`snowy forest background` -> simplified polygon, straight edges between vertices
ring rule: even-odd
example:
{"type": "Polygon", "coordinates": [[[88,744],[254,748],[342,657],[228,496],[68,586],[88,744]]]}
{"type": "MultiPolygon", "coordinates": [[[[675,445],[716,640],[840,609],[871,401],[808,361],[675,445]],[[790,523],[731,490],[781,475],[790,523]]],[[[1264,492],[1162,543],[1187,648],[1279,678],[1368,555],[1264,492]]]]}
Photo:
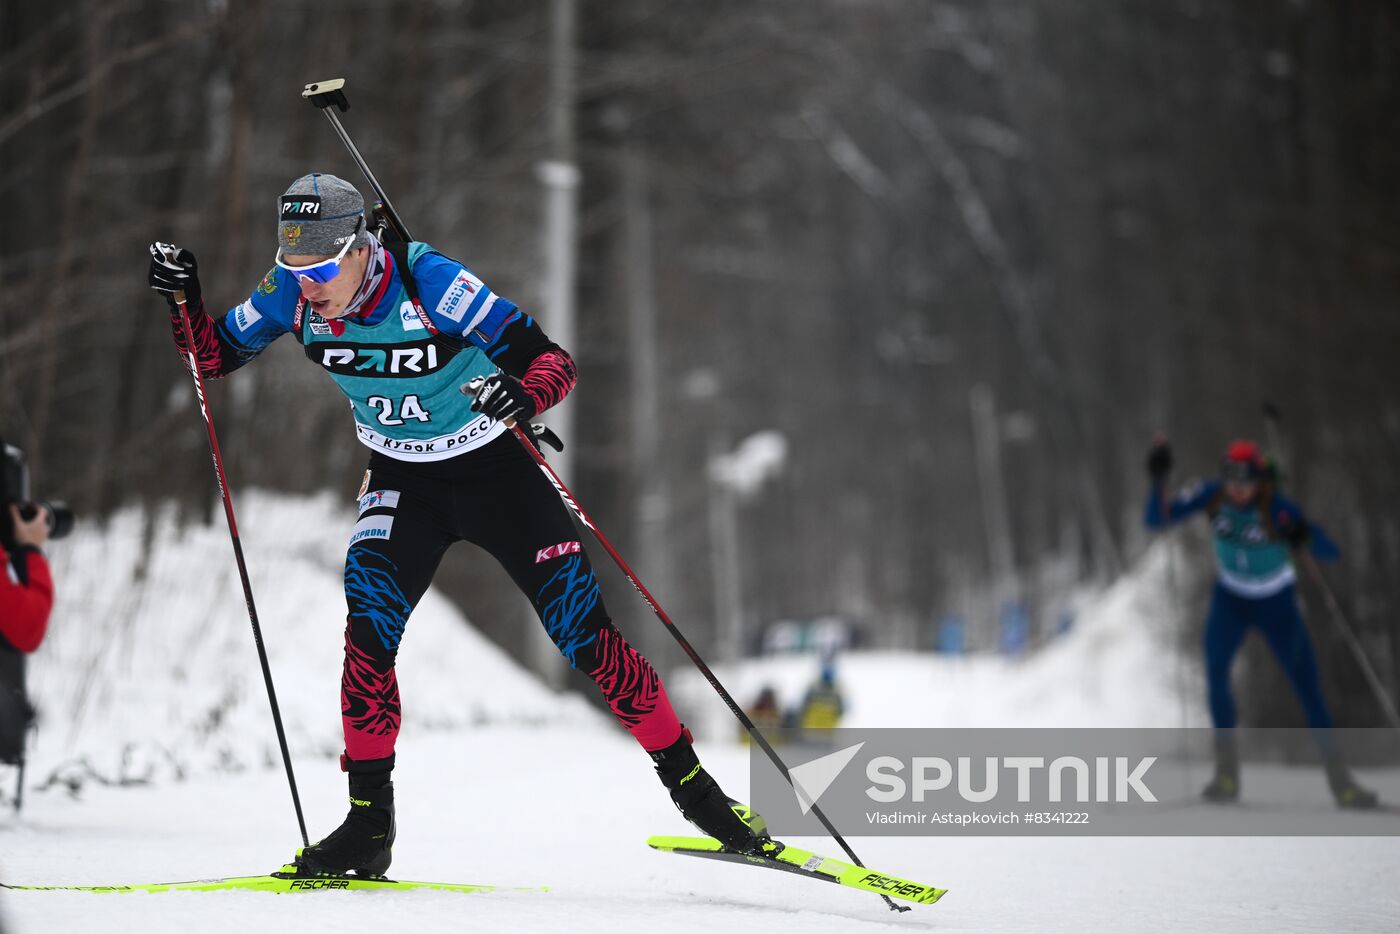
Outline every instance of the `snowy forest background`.
{"type": "MultiPolygon", "coordinates": [[[[580,203],[576,395],[570,466],[577,495],[703,652],[722,652],[726,614],[740,613],[748,642],[773,620],[840,616],[859,624],[871,646],[928,650],[945,616],[966,615],[973,649],[997,647],[997,605],[1018,598],[1030,609],[1032,642],[1049,639],[1071,589],[1112,580],[1141,554],[1145,447],[1158,427],[1174,439],[1182,478],[1210,473],[1230,437],[1262,435],[1261,402],[1281,410],[1288,489],[1341,540],[1346,559],[1329,574],[1394,695],[1400,666],[1393,611],[1400,599],[1400,376],[1400,323],[1391,306],[1400,286],[1400,8],[1385,2],[780,0],[697,4],[580,0],[572,93],[580,203]],[[787,456],[755,494],[728,489],[710,467],[756,432],[780,432],[787,456]]],[[[211,312],[241,302],[272,262],[275,195],[311,169],[363,182],[323,118],[299,97],[304,82],[344,75],[353,108],[343,119],[412,230],[550,324],[542,267],[544,194],[537,168],[550,154],[550,2],[73,1],[0,7],[0,431],[28,450],[41,494],[68,498],[87,522],[127,505],[179,501],[187,523],[221,522],[190,382],[172,351],[162,302],[145,288],[146,242],[171,238],[196,252],[211,312]]],[[[353,497],[366,461],[339,393],[285,340],[210,394],[235,496],[253,487],[353,497]]],[[[478,627],[521,658],[538,658],[538,627],[502,572],[461,548],[436,579],[478,627]]],[[[1315,633],[1342,724],[1372,725],[1380,713],[1313,594],[1315,633]]],[[[647,653],[674,663],[680,656],[618,576],[603,570],[611,612],[647,653]]],[[[1182,644],[1195,640],[1204,603],[1206,540],[1198,528],[1179,582],[1182,644]]],[[[1251,665],[1253,715],[1292,723],[1298,715],[1274,665],[1251,665]]]]}

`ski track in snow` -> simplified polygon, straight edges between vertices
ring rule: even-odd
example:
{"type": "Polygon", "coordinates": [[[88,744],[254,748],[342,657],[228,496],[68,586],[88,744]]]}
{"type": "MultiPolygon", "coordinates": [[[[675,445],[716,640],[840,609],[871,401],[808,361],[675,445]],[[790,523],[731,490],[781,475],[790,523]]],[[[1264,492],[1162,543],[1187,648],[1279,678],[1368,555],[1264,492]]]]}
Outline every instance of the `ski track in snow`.
{"type": "MultiPolygon", "coordinates": [[[[656,932],[739,929],[816,934],[877,931],[1108,932],[1394,932],[1400,914],[1400,849],[1391,838],[1099,838],[853,837],[854,850],[872,867],[951,889],[939,904],[895,916],[874,896],[784,874],[654,852],[643,843],[649,834],[693,832],[674,810],[636,743],[576,698],[553,695],[463,622],[456,610],[431,592],[411,621],[404,648],[406,718],[395,777],[400,827],[391,877],[551,888],[548,893],[463,895],[447,893],[0,893],[4,932],[433,932],[656,932]]],[[[61,598],[51,639],[34,662],[34,688],[50,717],[33,754],[35,773],[76,774],[69,763],[84,757],[97,775],[149,781],[123,788],[87,780],[75,797],[58,788],[30,794],[22,820],[0,811],[0,879],[17,884],[106,884],[188,880],[271,871],[291,856],[299,840],[222,524],[177,533],[167,516],[158,521],[145,591],[135,587],[140,516],[123,512],[102,530],[85,530],[55,550],[61,598]]],[[[946,660],[872,653],[843,660],[853,725],[1176,725],[1200,711],[1177,700],[1183,672],[1164,648],[1161,550],[1083,613],[1073,632],[1032,658],[946,660]]],[[[345,782],[330,754],[337,750],[341,550],[353,517],[326,496],[302,500],[256,493],[239,499],[245,540],[312,839],[323,836],[344,816],[345,782]]],[[[726,741],[734,729],[704,693],[673,674],[681,715],[706,727],[702,758],[733,796],[746,796],[749,752],[726,741]]],[[[794,695],[813,674],[810,657],[723,672],[742,699],[767,679],[794,695]]],[[[1321,782],[1294,775],[1311,808],[1328,805],[1321,782]]],[[[840,856],[832,840],[794,838],[797,845],[840,856]]],[[[1380,787],[1395,801],[1400,775],[1385,774],[1380,787]]],[[[1248,812],[1267,827],[1269,808],[1248,812]]]]}

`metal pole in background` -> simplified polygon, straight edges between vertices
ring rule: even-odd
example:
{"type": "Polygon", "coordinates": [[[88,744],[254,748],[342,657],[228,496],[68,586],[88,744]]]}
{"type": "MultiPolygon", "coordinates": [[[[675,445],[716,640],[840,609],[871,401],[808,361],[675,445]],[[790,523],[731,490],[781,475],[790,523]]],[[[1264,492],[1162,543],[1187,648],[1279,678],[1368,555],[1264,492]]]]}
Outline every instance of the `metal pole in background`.
{"type": "MultiPolygon", "coordinates": [[[[650,576],[660,592],[673,592],[670,547],[670,498],[662,463],[660,358],[653,246],[653,229],[647,157],[641,146],[627,140],[622,145],[619,180],[622,193],[624,250],[621,269],[626,291],[628,330],[630,468],[637,504],[635,515],[635,539],[639,553],[647,556],[650,576]]],[[[655,662],[675,648],[652,626],[639,627],[643,652],[655,662]]]]}
{"type": "MultiPolygon", "coordinates": [[[[541,317],[546,331],[562,348],[575,348],[575,293],[577,242],[577,196],[580,174],[575,161],[575,129],[576,83],[575,64],[576,0],[550,0],[550,77],[548,158],[537,165],[537,176],[544,187],[545,203],[544,255],[546,284],[541,317]]],[[[566,399],[550,411],[550,426],[565,440],[573,440],[571,400],[566,399]]],[[[570,458],[564,452],[554,457],[560,477],[571,481],[570,458]]]]}
{"type": "Polygon", "coordinates": [[[994,394],[989,386],[979,383],[970,390],[969,396],[979,485],[992,581],[992,605],[991,624],[999,642],[1002,617],[1008,606],[1020,602],[1020,589],[1015,570],[1013,544],[1001,458],[1001,438],[994,394]]]}
{"type": "MultiPolygon", "coordinates": [[[[576,85],[575,64],[576,0],[550,0],[550,69],[548,157],[537,165],[536,172],[545,192],[545,225],[544,234],[545,288],[540,317],[546,331],[558,345],[572,351],[576,348],[575,308],[577,197],[580,174],[575,161],[575,125],[576,85]]],[[[527,645],[532,668],[554,687],[561,685],[565,669],[561,653],[534,622],[532,610],[527,645]]],[[[563,439],[573,442],[573,401],[567,398],[549,412],[550,425],[563,439]]],[[[556,473],[572,482],[571,457],[567,450],[554,457],[556,473]]]]}
{"type": "Polygon", "coordinates": [[[729,450],[722,431],[715,429],[711,435],[706,469],[707,479],[707,505],[716,619],[717,641],[721,648],[721,659],[736,664],[743,656],[744,634],[744,617],[741,561],[739,556],[738,513],[738,496],[730,482],[721,475],[725,460],[736,455],[729,450]]]}

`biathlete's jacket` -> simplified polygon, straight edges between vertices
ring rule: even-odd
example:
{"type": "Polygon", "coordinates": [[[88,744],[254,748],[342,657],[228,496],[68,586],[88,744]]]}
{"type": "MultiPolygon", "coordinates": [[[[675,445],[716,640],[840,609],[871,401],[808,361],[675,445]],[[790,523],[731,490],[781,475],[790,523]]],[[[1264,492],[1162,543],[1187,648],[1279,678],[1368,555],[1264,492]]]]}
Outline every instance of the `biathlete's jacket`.
{"type": "Polygon", "coordinates": [[[1267,518],[1258,501],[1243,509],[1232,504],[1222,493],[1220,481],[1207,481],[1182,491],[1164,502],[1160,490],[1154,487],[1148,498],[1144,520],[1149,529],[1160,529],[1177,523],[1205,510],[1211,517],[1219,584],[1231,593],[1247,598],[1260,599],[1275,595],[1294,584],[1296,576],[1288,544],[1293,529],[1306,529],[1306,541],[1311,553],[1321,561],[1339,558],[1340,550],[1320,526],[1307,520],[1297,505],[1276,493],[1269,497],[1267,518]]]}
{"type": "MultiPolygon", "coordinates": [[[[405,461],[438,461],[479,448],[504,432],[504,425],[470,410],[471,399],[460,392],[461,384],[502,371],[519,379],[540,413],[562,400],[577,382],[573,361],[567,352],[549,340],[534,320],[491,290],[464,266],[421,243],[409,243],[407,255],[420,300],[414,307],[392,253],[371,236],[369,262],[364,281],[344,317],[328,320],[313,312],[303,298],[294,275],[278,266],[270,270],[248,299],[215,322],[200,308],[190,310],[196,360],[204,377],[221,378],[249,361],[284,333],[293,335],[311,361],[324,369],[350,400],[360,442],[388,456],[405,461]]],[[[177,347],[187,355],[182,323],[173,311],[172,322],[177,347]]]]}
{"type": "Polygon", "coordinates": [[[6,644],[21,653],[29,653],[36,650],[44,638],[53,601],[53,587],[48,565],[41,552],[33,548],[22,548],[13,556],[0,546],[0,562],[5,566],[0,573],[0,647],[6,644]]]}

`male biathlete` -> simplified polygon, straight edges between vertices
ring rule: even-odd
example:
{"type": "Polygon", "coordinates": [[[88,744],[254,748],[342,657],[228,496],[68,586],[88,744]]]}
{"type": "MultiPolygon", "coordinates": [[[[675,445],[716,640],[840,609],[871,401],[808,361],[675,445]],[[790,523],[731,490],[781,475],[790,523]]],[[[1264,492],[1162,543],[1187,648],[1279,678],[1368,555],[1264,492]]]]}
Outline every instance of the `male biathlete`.
{"type": "Polygon", "coordinates": [[[1222,462],[1219,479],[1200,483],[1169,498],[1165,492],[1173,455],[1165,438],[1158,435],[1146,461],[1151,482],[1145,513],[1146,526],[1157,531],[1204,511],[1212,522],[1217,574],[1203,636],[1211,718],[1215,728],[1216,774],[1202,792],[1207,801],[1226,802],[1237,800],[1240,788],[1238,753],[1235,740],[1236,710],[1230,685],[1230,667],[1243,640],[1251,629],[1258,629],[1287,675],[1321,749],[1331,790],[1339,807],[1373,808],[1378,796],[1356,783],[1328,735],[1333,721],[1324,698],[1314,649],[1296,600],[1295,573],[1290,549],[1308,548],[1319,560],[1334,560],[1340,550],[1317,524],[1308,521],[1298,506],[1276,492],[1272,469],[1256,442],[1241,440],[1230,443],[1222,462]]]}
{"type": "Polygon", "coordinates": [[[401,711],[394,662],[408,620],[450,544],[465,539],[492,554],[532,603],[548,633],[570,664],[591,675],[617,719],[650,755],[662,782],[685,818],[732,850],[757,851],[768,840],[760,819],[726,796],[701,765],[653,667],[624,638],[609,618],[578,532],[555,490],[504,425],[506,419],[528,420],[560,402],[576,383],[574,363],[565,349],[550,341],[536,321],[490,289],[463,265],[422,243],[384,243],[368,229],[363,199],[354,186],[329,174],[309,174],[295,181],[279,199],[277,262],[245,301],[215,321],[204,310],[194,255],[172,244],[151,243],[149,285],[169,299],[176,345],[188,352],[174,292],[185,293],[199,368],[206,378],[226,377],[284,334],[290,334],[351,400],[359,440],[372,449],[344,567],[347,621],[341,704],[351,809],[341,826],[296,856],[304,873],[382,875],[390,865],[395,829],[392,772],[401,711]],[[486,381],[473,400],[460,389],[476,377],[486,381]]]}

